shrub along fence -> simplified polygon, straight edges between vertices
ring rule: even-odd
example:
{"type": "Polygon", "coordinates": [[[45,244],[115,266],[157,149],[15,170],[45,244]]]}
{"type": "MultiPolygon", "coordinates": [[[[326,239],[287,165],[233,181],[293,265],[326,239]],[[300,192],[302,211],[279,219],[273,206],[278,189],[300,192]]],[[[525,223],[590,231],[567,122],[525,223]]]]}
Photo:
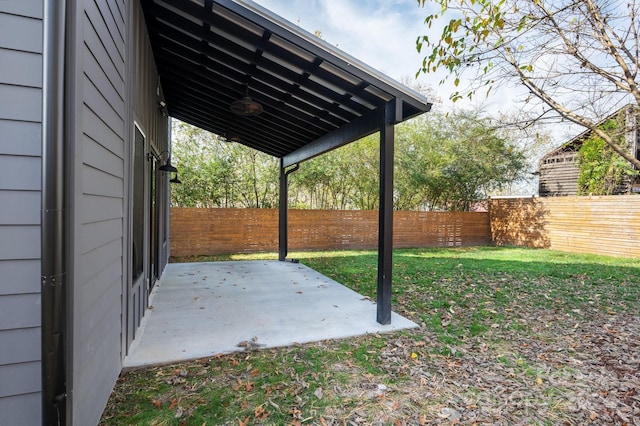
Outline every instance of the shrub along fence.
{"type": "MultiPolygon", "coordinates": [[[[428,212],[394,211],[394,248],[420,247],[445,247],[491,245],[506,245],[553,249],[562,251],[590,253],[624,257],[640,257],[640,195],[613,196],[527,198],[497,198],[489,200],[489,212],[428,212]]],[[[178,256],[263,252],[275,252],[278,248],[278,211],[274,209],[225,209],[171,208],[171,255],[178,256]]],[[[289,210],[289,250],[304,250],[377,249],[378,211],[302,210],[289,210]]]]}
{"type": "MultiPolygon", "coordinates": [[[[171,256],[180,256],[227,254],[231,253],[272,252],[278,251],[278,209],[171,208],[171,256]]],[[[378,221],[378,211],[308,210],[293,210],[289,211],[289,250],[377,249],[378,221]]],[[[488,212],[419,212],[395,211],[394,216],[394,247],[402,248],[415,247],[445,247],[487,245],[491,244],[488,212]]]]}
{"type": "Polygon", "coordinates": [[[489,200],[492,241],[497,245],[510,245],[545,248],[563,251],[598,254],[621,257],[640,257],[640,195],[618,195],[616,196],[604,196],[525,198],[498,198],[489,200]]]}

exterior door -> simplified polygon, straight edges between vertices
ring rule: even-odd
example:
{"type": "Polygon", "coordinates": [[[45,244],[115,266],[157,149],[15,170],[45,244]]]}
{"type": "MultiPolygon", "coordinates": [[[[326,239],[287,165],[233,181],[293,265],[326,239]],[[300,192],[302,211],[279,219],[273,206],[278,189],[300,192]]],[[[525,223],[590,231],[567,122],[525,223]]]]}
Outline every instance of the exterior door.
{"type": "Polygon", "coordinates": [[[132,236],[131,240],[132,266],[131,286],[127,298],[127,351],[135,337],[148,304],[149,292],[159,277],[161,260],[160,251],[160,214],[162,195],[162,172],[158,169],[158,155],[137,124],[134,128],[134,142],[132,198],[132,236]]]}
{"type": "Polygon", "coordinates": [[[134,136],[134,142],[132,200],[132,226],[131,251],[132,255],[131,284],[127,298],[127,351],[134,338],[145,310],[147,302],[147,291],[148,267],[148,244],[144,244],[146,240],[146,224],[148,216],[146,202],[148,195],[147,187],[146,156],[146,145],[145,136],[139,128],[135,125],[134,136]]]}
{"type": "Polygon", "coordinates": [[[160,262],[159,241],[160,241],[159,228],[160,188],[161,171],[158,170],[158,161],[156,155],[150,156],[150,198],[149,202],[150,206],[150,215],[149,219],[150,227],[150,239],[149,243],[150,250],[149,267],[149,281],[148,290],[150,291],[159,277],[160,262]]]}

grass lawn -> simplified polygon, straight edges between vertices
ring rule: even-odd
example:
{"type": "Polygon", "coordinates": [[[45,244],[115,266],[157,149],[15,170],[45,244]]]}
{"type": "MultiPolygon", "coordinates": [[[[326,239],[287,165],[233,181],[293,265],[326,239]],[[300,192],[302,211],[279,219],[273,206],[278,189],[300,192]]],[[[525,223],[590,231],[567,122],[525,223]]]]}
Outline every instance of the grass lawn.
{"type": "MultiPolygon", "coordinates": [[[[183,425],[315,424],[319,425],[416,424],[619,424],[640,425],[640,259],[624,259],[529,249],[480,247],[476,248],[395,250],[394,255],[393,286],[393,310],[420,324],[420,328],[402,332],[218,356],[182,364],[133,371],[122,374],[103,415],[102,425],[183,425]]],[[[290,256],[364,295],[375,299],[377,253],[369,251],[295,253],[290,256]]],[[[275,257],[268,255],[188,259],[200,261],[275,257]]]]}

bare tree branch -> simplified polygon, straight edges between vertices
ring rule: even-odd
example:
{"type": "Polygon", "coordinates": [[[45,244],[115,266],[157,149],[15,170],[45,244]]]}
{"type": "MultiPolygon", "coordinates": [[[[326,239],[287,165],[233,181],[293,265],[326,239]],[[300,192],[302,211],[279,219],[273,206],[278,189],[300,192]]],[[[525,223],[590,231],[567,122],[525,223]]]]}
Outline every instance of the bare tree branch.
{"type": "MultiPolygon", "coordinates": [[[[426,21],[430,24],[443,17],[454,16],[445,26],[439,38],[426,37],[417,41],[430,47],[430,53],[425,58],[423,72],[433,72],[443,68],[456,76],[456,84],[464,73],[475,70],[476,74],[462,90],[453,94],[452,99],[477,96],[478,90],[490,92],[493,84],[518,83],[528,90],[531,96],[525,100],[528,109],[537,108],[541,110],[540,117],[551,111],[567,120],[589,129],[604,140],[613,150],[639,170],[640,162],[628,148],[618,141],[618,136],[607,133],[599,127],[600,120],[630,101],[640,107],[640,90],[636,81],[640,67],[638,55],[640,48],[637,0],[538,0],[534,2],[521,0],[430,0],[440,5],[441,11],[428,17],[426,21]]],[[[423,5],[427,0],[419,0],[423,5]]]]}

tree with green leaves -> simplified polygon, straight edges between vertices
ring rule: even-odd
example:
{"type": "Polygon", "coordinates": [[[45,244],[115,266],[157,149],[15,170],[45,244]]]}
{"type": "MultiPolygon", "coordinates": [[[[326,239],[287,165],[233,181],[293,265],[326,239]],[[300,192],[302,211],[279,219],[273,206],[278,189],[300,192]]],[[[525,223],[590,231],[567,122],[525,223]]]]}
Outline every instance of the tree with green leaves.
{"type": "Polygon", "coordinates": [[[229,206],[233,197],[231,190],[233,167],[231,160],[223,151],[219,139],[214,135],[183,123],[173,120],[173,130],[174,138],[172,146],[172,157],[179,170],[182,185],[173,185],[171,193],[172,205],[188,207],[208,207],[229,206]]]}
{"type": "Polygon", "coordinates": [[[298,171],[292,174],[290,178],[290,205],[294,207],[317,209],[347,209],[349,204],[348,194],[352,193],[353,181],[350,175],[350,171],[343,160],[342,153],[338,151],[331,151],[320,158],[302,163],[298,171]]]}
{"type": "Polygon", "coordinates": [[[526,89],[527,95],[524,101],[538,111],[539,118],[555,115],[589,129],[615,152],[639,170],[640,162],[633,153],[617,142],[619,135],[597,126],[604,118],[625,104],[640,105],[640,91],[638,84],[640,41],[640,5],[637,0],[418,0],[419,5],[438,8],[428,15],[425,21],[430,31],[436,31],[436,37],[425,35],[418,38],[417,49],[426,55],[420,72],[429,73],[445,70],[457,89],[450,95],[454,101],[463,97],[473,98],[480,91],[489,93],[497,86],[509,87],[515,84],[526,89]]]}
{"type": "Polygon", "coordinates": [[[224,138],[175,120],[173,126],[172,158],[178,167],[182,184],[172,186],[171,197],[172,205],[181,207],[272,208],[277,206],[278,194],[278,163],[277,159],[233,142],[228,141],[224,138]]]}
{"type": "MultiPolygon", "coordinates": [[[[619,156],[597,135],[591,134],[583,141],[578,153],[579,174],[578,179],[578,195],[609,195],[623,192],[631,176],[637,175],[637,171],[632,168],[630,164],[619,156]]],[[[620,129],[627,127],[624,111],[600,124],[603,130],[612,134],[621,134],[620,129]]],[[[621,136],[617,142],[620,146],[628,147],[628,142],[621,136]]]]}
{"type": "Polygon", "coordinates": [[[548,127],[524,111],[512,110],[501,114],[492,122],[497,133],[501,137],[511,142],[523,155],[527,163],[526,171],[521,178],[508,183],[501,188],[492,191],[491,196],[510,195],[516,195],[529,196],[538,192],[538,181],[537,177],[540,159],[552,149],[557,147],[557,143],[553,139],[548,127]]]}
{"type": "Polygon", "coordinates": [[[434,114],[417,122],[411,122],[401,129],[404,135],[400,140],[397,162],[397,173],[401,180],[408,180],[401,190],[410,192],[404,195],[397,187],[397,198],[412,196],[419,196],[418,206],[428,210],[445,210],[468,211],[479,201],[508,184],[522,178],[526,172],[527,167],[526,160],[521,149],[516,144],[501,136],[496,128],[492,126],[489,119],[479,116],[476,112],[462,111],[447,115],[434,114]]]}
{"type": "MultiPolygon", "coordinates": [[[[408,210],[469,210],[473,204],[512,181],[519,179],[526,169],[521,150],[507,138],[501,136],[488,120],[473,113],[460,112],[447,116],[436,113],[398,125],[395,162],[394,208],[408,210]]],[[[180,170],[181,185],[172,185],[172,205],[186,207],[229,207],[270,208],[277,207],[278,193],[278,160],[274,158],[183,123],[176,123],[174,127],[174,141],[172,157],[180,170]]],[[[300,164],[299,170],[290,175],[289,205],[296,208],[373,210],[379,208],[379,136],[375,134],[300,164]]]]}

